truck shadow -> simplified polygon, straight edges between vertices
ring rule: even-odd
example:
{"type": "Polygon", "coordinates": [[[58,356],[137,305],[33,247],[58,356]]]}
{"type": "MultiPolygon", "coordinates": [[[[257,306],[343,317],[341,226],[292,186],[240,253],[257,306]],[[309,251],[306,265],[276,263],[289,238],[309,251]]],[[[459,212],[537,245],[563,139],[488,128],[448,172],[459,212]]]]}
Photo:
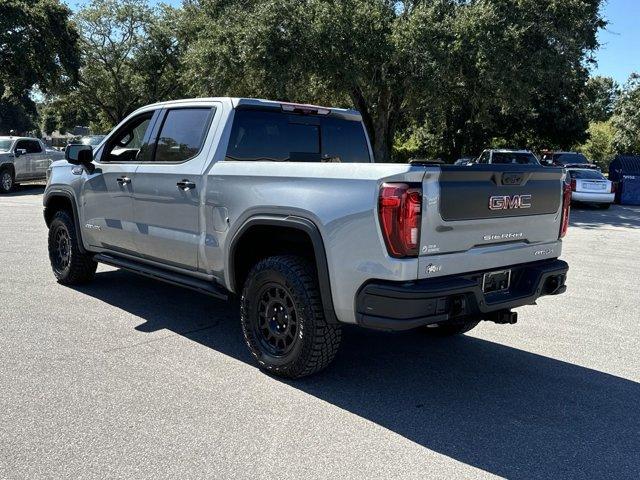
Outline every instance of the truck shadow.
{"type": "Polygon", "coordinates": [[[575,227],[589,229],[599,229],[604,228],[619,227],[636,229],[640,228],[640,206],[635,206],[613,205],[607,211],[592,207],[579,205],[572,205],[571,209],[570,226],[575,227]]]}
{"type": "MultiPolygon", "coordinates": [[[[608,374],[468,336],[438,340],[426,338],[417,332],[388,334],[346,327],[343,345],[334,363],[327,371],[310,378],[284,383],[371,421],[429,449],[502,477],[523,479],[536,478],[639,478],[640,471],[640,384],[608,374]]],[[[235,302],[226,303],[120,271],[98,273],[95,282],[78,290],[142,318],[144,322],[134,328],[144,333],[167,329],[202,345],[254,365],[243,343],[235,302]]]]}

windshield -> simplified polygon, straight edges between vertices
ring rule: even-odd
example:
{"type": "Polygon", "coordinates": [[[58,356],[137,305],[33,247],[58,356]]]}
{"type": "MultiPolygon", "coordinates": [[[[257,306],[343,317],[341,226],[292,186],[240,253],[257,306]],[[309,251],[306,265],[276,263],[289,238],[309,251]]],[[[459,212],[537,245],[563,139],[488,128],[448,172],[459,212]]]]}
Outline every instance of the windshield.
{"type": "Polygon", "coordinates": [[[532,153],[528,152],[494,152],[492,158],[492,163],[497,164],[539,164],[538,160],[532,153]]]}
{"type": "Polygon", "coordinates": [[[6,152],[9,151],[13,142],[13,140],[7,139],[0,139],[0,151],[6,152]]]}
{"type": "Polygon", "coordinates": [[[570,170],[569,173],[571,179],[580,179],[601,180],[606,180],[606,177],[599,172],[595,170],[570,170]]]}
{"type": "Polygon", "coordinates": [[[587,159],[584,155],[577,153],[567,153],[563,154],[553,154],[553,161],[557,163],[564,164],[587,164],[589,163],[587,159]]]}

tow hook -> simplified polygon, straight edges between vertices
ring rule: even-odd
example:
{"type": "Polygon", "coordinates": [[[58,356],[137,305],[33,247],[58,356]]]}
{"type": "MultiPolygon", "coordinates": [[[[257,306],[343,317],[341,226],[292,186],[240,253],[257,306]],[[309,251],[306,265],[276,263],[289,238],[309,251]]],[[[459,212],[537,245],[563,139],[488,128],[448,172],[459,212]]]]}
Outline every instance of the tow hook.
{"type": "Polygon", "coordinates": [[[487,320],[491,321],[497,324],[516,324],[518,315],[517,313],[509,310],[503,310],[492,313],[487,320]]]}

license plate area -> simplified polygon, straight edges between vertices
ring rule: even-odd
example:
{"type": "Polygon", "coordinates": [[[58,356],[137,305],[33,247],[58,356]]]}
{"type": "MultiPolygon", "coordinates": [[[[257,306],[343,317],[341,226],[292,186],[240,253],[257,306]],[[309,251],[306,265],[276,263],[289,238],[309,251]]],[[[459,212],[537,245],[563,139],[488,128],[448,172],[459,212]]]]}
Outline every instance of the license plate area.
{"type": "Polygon", "coordinates": [[[509,270],[504,270],[486,273],[483,275],[482,286],[483,293],[488,294],[486,293],[500,292],[508,290],[510,286],[511,280],[511,269],[507,269],[509,270]]]}
{"type": "Polygon", "coordinates": [[[606,189],[606,185],[602,183],[592,182],[586,182],[584,183],[585,189],[596,191],[603,191],[606,189]]]}

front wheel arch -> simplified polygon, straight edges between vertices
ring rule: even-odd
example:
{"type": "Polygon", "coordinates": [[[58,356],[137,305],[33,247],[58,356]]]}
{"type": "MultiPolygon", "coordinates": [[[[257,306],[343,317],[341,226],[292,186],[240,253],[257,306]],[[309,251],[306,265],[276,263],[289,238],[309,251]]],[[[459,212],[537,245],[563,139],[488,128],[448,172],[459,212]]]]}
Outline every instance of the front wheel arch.
{"type": "Polygon", "coordinates": [[[82,239],[82,231],[80,227],[79,214],[75,198],[72,193],[65,191],[56,191],[46,194],[45,193],[44,206],[44,217],[46,225],[49,228],[54,217],[57,212],[63,210],[68,212],[72,217],[75,224],[77,235],[77,241],[78,249],[83,253],[87,253],[82,239]]]}

